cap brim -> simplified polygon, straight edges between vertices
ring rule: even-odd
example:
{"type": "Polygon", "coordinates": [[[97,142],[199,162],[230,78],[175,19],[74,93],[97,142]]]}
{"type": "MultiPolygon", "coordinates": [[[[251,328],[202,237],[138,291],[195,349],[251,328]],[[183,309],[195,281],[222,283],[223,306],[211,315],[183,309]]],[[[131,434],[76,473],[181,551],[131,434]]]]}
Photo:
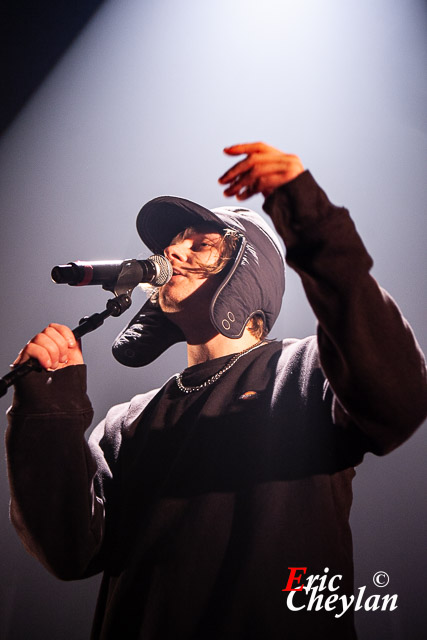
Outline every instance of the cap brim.
{"type": "Polygon", "coordinates": [[[162,253],[176,235],[188,227],[205,222],[209,222],[223,228],[225,223],[213,212],[198,204],[188,200],[174,196],[160,196],[146,203],[141,209],[137,217],[137,230],[142,240],[153,253],[162,253]]]}

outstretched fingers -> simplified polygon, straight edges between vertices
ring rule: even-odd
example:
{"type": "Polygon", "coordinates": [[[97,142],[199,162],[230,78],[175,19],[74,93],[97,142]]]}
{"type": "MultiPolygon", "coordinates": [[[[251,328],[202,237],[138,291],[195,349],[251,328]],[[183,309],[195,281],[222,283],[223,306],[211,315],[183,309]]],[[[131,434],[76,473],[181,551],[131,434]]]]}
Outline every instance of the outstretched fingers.
{"type": "Polygon", "coordinates": [[[257,153],[265,151],[269,149],[274,149],[262,142],[256,142],[254,143],[242,143],[229,146],[224,148],[224,152],[229,155],[237,155],[257,153]]]}
{"type": "Polygon", "coordinates": [[[229,155],[235,155],[246,154],[246,157],[235,164],[219,178],[219,184],[228,185],[224,192],[225,196],[235,196],[240,200],[249,198],[250,196],[260,192],[266,197],[277,188],[296,177],[303,172],[304,168],[298,156],[291,154],[287,154],[275,148],[260,142],[233,145],[223,150],[229,155]]]}

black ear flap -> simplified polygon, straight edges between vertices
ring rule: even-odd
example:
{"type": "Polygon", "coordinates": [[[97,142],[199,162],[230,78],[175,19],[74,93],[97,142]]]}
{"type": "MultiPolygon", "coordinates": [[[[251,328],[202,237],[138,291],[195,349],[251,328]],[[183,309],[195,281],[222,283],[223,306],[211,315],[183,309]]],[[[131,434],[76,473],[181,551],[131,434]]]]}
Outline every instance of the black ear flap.
{"type": "Polygon", "coordinates": [[[148,300],[128,325],[118,336],[112,346],[113,355],[121,364],[132,367],[144,366],[152,362],[168,348],[177,342],[185,341],[185,337],[181,330],[166,317],[158,305],[148,300]]]}

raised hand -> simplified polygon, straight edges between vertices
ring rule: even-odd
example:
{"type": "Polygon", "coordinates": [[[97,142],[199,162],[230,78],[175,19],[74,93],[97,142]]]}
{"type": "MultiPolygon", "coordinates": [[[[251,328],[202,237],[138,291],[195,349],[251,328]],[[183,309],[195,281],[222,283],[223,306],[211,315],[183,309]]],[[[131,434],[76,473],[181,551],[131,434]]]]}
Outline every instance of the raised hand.
{"type": "Polygon", "coordinates": [[[234,165],[223,175],[219,179],[219,183],[223,185],[229,185],[224,191],[225,196],[235,196],[239,200],[244,200],[257,193],[262,193],[266,198],[278,187],[293,179],[303,172],[304,168],[298,156],[291,154],[287,154],[262,142],[233,145],[224,149],[225,153],[232,156],[247,154],[245,158],[234,165]]]}

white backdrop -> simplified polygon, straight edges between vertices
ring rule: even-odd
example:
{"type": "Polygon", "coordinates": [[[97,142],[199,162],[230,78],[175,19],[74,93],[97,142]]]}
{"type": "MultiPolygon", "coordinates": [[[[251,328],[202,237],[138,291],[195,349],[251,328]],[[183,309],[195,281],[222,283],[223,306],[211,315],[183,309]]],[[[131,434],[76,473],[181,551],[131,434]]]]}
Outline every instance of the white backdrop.
{"type": "MultiPolygon", "coordinates": [[[[427,225],[425,217],[427,161],[425,4],[420,0],[299,0],[263,0],[221,0],[201,2],[196,0],[110,0],[104,4],[0,141],[1,265],[3,301],[1,309],[1,362],[5,373],[20,347],[50,320],[75,326],[82,315],[102,310],[109,295],[100,289],[57,286],[50,281],[51,267],[76,259],[106,259],[148,256],[135,231],[135,219],[141,205],[156,195],[176,194],[212,207],[225,203],[217,179],[230,164],[221,148],[234,143],[260,140],[299,155],[335,204],[347,205],[375,262],[373,274],[398,301],[426,352],[427,344],[425,289],[427,225]]],[[[356,614],[361,640],[418,640],[424,612],[427,518],[425,461],[426,431],[421,428],[410,441],[384,459],[368,456],[356,475],[353,522],[357,587],[370,583],[375,572],[382,569],[390,575],[390,593],[399,593],[397,611],[356,614]]],[[[0,475],[0,563],[4,577],[0,590],[0,636],[6,640],[57,638],[68,640],[87,637],[99,578],[79,583],[59,583],[25,553],[8,520],[8,494],[5,465],[0,475]]],[[[147,370],[127,370],[111,358],[110,343],[144,298],[134,293],[134,307],[122,319],[112,319],[83,342],[89,370],[89,391],[99,420],[110,405],[163,382],[168,375],[185,367],[184,347],[175,347],[147,370]]],[[[288,270],[284,307],[272,335],[302,337],[315,331],[315,321],[297,277],[288,270]]],[[[247,204],[260,212],[262,200],[257,197],[247,204]]],[[[12,397],[1,400],[3,413],[12,397]]]]}

